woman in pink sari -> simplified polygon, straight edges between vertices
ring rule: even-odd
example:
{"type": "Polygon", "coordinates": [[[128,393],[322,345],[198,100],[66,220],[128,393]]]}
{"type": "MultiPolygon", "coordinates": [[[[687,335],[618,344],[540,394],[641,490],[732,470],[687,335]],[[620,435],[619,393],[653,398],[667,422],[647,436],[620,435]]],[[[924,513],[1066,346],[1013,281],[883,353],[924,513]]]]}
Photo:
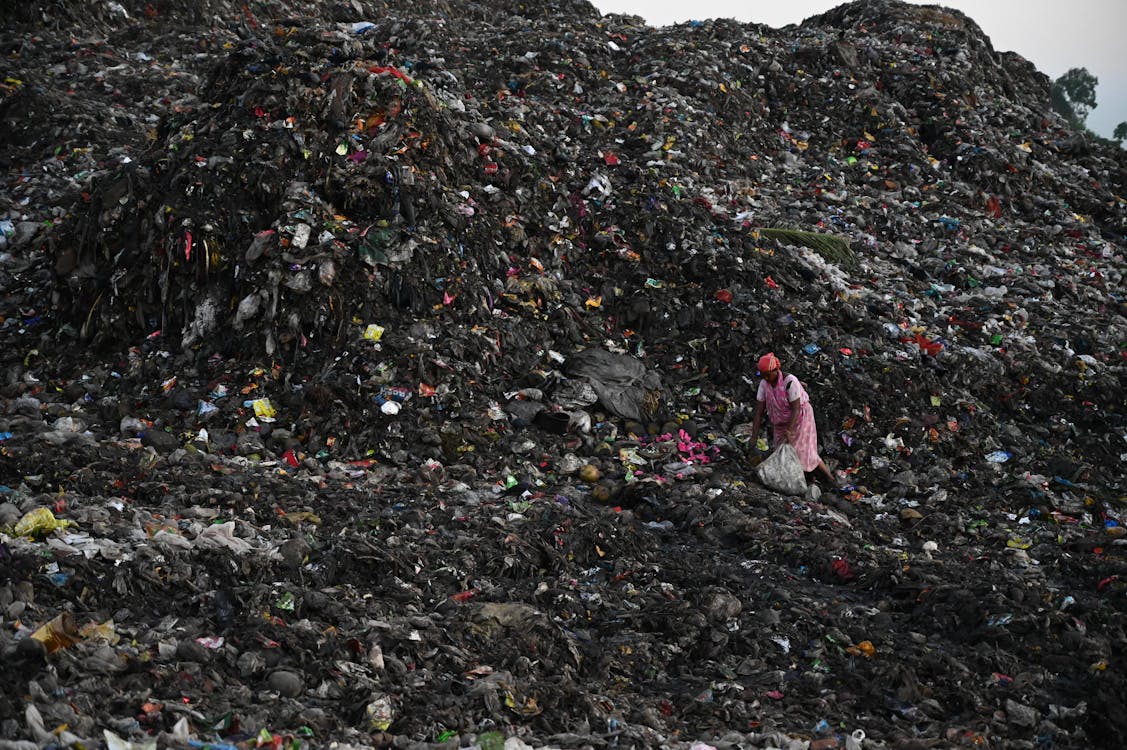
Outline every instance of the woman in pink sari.
{"type": "Polygon", "coordinates": [[[772,425],[773,445],[777,447],[788,442],[794,447],[804,472],[821,470],[834,486],[838,483],[818,453],[816,423],[808,395],[799,379],[792,374],[782,374],[780,361],[772,352],[759,358],[758,368],[762,377],[757,394],[757,402],[751,439],[753,445],[757,442],[763,414],[765,410],[772,425]]]}

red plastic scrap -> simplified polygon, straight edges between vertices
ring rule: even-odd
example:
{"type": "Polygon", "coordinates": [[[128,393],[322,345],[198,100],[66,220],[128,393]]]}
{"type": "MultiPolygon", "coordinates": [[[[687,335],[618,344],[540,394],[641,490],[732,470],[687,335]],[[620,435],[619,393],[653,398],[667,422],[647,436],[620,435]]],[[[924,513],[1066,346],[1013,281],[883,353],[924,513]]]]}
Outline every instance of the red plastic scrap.
{"type": "Polygon", "coordinates": [[[986,202],[986,208],[987,214],[994,218],[1001,218],[1002,214],[1001,203],[997,196],[991,196],[986,202]]]}
{"type": "Polygon", "coordinates": [[[368,72],[375,74],[387,74],[395,77],[407,84],[413,84],[412,79],[401,71],[396,68],[388,66],[368,66],[368,72]]]}
{"type": "Polygon", "coordinates": [[[916,334],[914,337],[903,340],[907,343],[914,343],[922,350],[931,356],[935,356],[944,348],[942,343],[936,342],[929,339],[920,334],[916,334]]]}
{"type": "Polygon", "coordinates": [[[948,321],[953,325],[964,329],[973,330],[980,330],[984,327],[984,323],[961,319],[953,315],[948,317],[948,321]]]}
{"type": "Polygon", "coordinates": [[[840,580],[848,582],[854,580],[856,575],[851,566],[845,559],[837,558],[831,562],[831,568],[833,572],[840,580]]]}

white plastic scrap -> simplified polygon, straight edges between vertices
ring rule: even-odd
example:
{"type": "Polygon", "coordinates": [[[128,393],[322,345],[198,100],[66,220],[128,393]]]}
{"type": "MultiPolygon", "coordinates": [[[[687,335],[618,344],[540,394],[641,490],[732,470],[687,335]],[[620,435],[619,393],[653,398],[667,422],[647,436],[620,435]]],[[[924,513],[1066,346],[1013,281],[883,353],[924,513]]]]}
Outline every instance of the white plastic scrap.
{"type": "Polygon", "coordinates": [[[221,524],[215,524],[207,527],[200,532],[195,541],[197,547],[219,549],[226,548],[238,554],[244,554],[253,550],[255,545],[234,535],[234,521],[228,521],[221,524]]]}
{"type": "Polygon", "coordinates": [[[125,740],[109,730],[104,728],[103,733],[105,738],[107,750],[156,750],[157,746],[157,742],[155,738],[135,742],[125,740]]]}

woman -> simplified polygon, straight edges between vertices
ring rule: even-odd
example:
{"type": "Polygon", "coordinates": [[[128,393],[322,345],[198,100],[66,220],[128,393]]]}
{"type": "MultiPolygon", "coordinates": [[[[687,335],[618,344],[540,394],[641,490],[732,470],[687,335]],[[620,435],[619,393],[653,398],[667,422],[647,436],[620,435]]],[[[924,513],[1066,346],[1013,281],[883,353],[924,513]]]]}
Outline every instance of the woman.
{"type": "Polygon", "coordinates": [[[838,483],[818,453],[816,424],[809,398],[803,386],[796,376],[782,373],[780,360],[771,352],[759,358],[758,368],[763,379],[758,387],[756,408],[751,439],[753,445],[757,444],[762,416],[765,408],[773,427],[773,445],[777,447],[789,442],[795,449],[804,472],[810,472],[818,468],[834,486],[838,483]]]}

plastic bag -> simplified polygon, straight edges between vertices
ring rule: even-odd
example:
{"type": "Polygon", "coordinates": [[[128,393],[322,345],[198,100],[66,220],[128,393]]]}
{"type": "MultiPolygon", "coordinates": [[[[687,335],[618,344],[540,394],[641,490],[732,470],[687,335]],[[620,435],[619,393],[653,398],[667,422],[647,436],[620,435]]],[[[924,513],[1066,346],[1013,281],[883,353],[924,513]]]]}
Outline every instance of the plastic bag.
{"type": "Polygon", "coordinates": [[[784,494],[795,495],[801,495],[806,491],[807,485],[802,467],[794,448],[791,444],[787,443],[779,447],[765,460],[756,467],[756,472],[761,482],[770,489],[784,494]]]}
{"type": "Polygon", "coordinates": [[[41,507],[28,512],[16,523],[13,531],[16,536],[36,538],[35,537],[49,534],[59,529],[63,529],[76,524],[72,521],[56,518],[50,509],[41,507]]]}
{"type": "Polygon", "coordinates": [[[221,524],[214,524],[203,529],[197,536],[195,543],[197,547],[216,549],[226,548],[237,554],[247,553],[254,549],[254,545],[242,538],[235,536],[234,531],[235,521],[228,521],[221,524]]]}

